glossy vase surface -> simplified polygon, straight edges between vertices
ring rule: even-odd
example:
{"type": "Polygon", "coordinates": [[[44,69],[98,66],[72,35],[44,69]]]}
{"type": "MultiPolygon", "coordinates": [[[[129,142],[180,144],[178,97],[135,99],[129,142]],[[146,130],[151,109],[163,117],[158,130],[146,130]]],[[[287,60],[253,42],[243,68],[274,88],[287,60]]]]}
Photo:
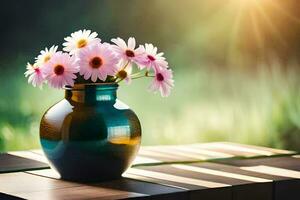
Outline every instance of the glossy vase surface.
{"type": "Polygon", "coordinates": [[[59,173],[62,179],[84,182],[108,180],[119,178],[124,171],[129,167],[136,155],[140,145],[141,137],[141,128],[139,120],[135,113],[125,104],[117,99],[117,84],[99,84],[97,85],[80,85],[70,88],[65,88],[65,98],[47,110],[42,118],[40,126],[40,141],[44,152],[50,163],[59,173]]]}

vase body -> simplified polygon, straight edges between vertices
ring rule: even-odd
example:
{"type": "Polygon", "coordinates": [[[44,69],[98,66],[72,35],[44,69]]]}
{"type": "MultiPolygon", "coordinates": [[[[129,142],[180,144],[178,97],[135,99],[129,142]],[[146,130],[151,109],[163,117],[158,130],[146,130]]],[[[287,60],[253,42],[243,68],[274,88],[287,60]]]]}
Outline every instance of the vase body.
{"type": "Polygon", "coordinates": [[[40,126],[40,140],[42,148],[52,167],[56,169],[60,175],[62,179],[74,181],[86,182],[108,180],[119,178],[124,171],[128,168],[135,157],[139,148],[141,139],[141,128],[139,120],[135,113],[125,104],[116,99],[117,84],[101,84],[99,85],[82,85],[71,88],[66,88],[65,93],[65,98],[46,111],[42,118],[40,126]]]}

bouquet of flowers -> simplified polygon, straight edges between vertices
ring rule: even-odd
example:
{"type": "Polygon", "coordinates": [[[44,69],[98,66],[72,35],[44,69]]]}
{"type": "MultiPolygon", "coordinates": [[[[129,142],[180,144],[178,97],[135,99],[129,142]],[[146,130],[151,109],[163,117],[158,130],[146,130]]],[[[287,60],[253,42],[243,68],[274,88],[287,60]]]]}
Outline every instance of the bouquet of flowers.
{"type": "Polygon", "coordinates": [[[132,80],[144,77],[153,79],[148,89],[152,91],[159,91],[163,97],[168,96],[171,90],[174,85],[173,74],[162,52],[159,53],[157,48],[151,44],[140,45],[137,47],[135,38],[130,37],[127,42],[120,38],[111,39],[112,44],[101,41],[97,33],[89,30],[80,30],[63,39],[65,39],[63,51],[58,51],[58,46],[52,46],[51,48],[40,51],[40,55],[35,58],[35,64],[28,63],[25,77],[28,77],[28,82],[34,86],[41,86],[45,83],[48,83],[50,87],[57,88],[71,87],[75,84],[90,84],[113,83],[118,83],[124,80],[129,85],[132,80]]]}

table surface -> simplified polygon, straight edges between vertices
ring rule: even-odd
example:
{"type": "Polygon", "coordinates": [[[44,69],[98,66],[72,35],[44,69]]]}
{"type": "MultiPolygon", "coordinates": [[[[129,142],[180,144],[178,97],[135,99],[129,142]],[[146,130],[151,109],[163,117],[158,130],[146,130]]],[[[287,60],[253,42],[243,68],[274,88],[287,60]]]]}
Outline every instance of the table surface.
{"type": "Polygon", "coordinates": [[[48,163],[41,150],[37,150],[10,152],[0,154],[0,199],[108,199],[200,199],[247,200],[300,199],[300,155],[292,151],[225,142],[211,143],[170,146],[156,146],[142,147],[132,167],[126,171],[121,179],[99,183],[87,184],[78,183],[61,180],[56,172],[49,167],[48,163]]]}

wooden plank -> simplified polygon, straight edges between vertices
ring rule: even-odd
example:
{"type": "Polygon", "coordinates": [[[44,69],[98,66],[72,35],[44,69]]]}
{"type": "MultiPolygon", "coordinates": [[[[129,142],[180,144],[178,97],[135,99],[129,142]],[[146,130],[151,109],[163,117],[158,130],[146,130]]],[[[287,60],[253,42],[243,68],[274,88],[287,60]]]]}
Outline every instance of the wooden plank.
{"type": "Polygon", "coordinates": [[[236,166],[241,167],[249,167],[262,166],[260,165],[266,166],[291,170],[299,171],[300,169],[300,159],[295,156],[287,156],[281,157],[283,156],[279,157],[264,158],[248,159],[235,159],[235,158],[223,160],[213,161],[211,162],[218,163],[222,163],[236,166]]]}
{"type": "Polygon", "coordinates": [[[266,156],[273,155],[287,155],[294,154],[297,152],[290,150],[277,149],[273,148],[260,146],[244,144],[239,143],[225,142],[217,142],[213,143],[204,143],[203,145],[209,144],[213,145],[214,144],[218,144],[222,146],[224,148],[226,146],[230,146],[231,150],[233,146],[235,150],[249,152],[249,150],[253,153],[262,155],[266,156]]]}
{"type": "MultiPolygon", "coordinates": [[[[208,199],[281,199],[285,198],[296,199],[300,194],[299,187],[300,189],[300,154],[286,157],[271,157],[275,155],[290,155],[295,152],[282,150],[229,143],[210,143],[208,144],[198,144],[171,146],[143,147],[140,152],[138,158],[135,162],[135,166],[126,172],[123,179],[96,184],[81,184],[57,180],[59,177],[51,170],[37,170],[20,173],[0,174],[0,192],[23,198],[37,199],[44,194],[44,199],[85,198],[97,198],[112,199],[129,198],[186,199],[197,199],[201,198],[208,199]],[[269,158],[255,159],[233,159],[237,156],[240,157],[251,158],[259,156],[264,156],[269,158]],[[191,162],[200,161],[212,161],[189,164],[179,164],[185,161],[191,162]],[[216,161],[217,158],[227,158],[216,161]],[[165,165],[164,162],[171,162],[165,165]],[[158,166],[150,166],[154,164],[158,166]]],[[[25,160],[20,162],[21,166],[25,163],[36,162],[44,164],[47,167],[45,158],[41,150],[31,150],[33,151],[12,152],[3,156],[5,166],[13,167],[20,166],[18,162],[20,158],[25,160]],[[6,161],[5,156],[11,157],[10,161],[6,161]]]]}
{"type": "Polygon", "coordinates": [[[115,189],[96,185],[75,183],[43,177],[36,175],[29,174],[21,172],[16,173],[0,174],[0,192],[10,195],[26,199],[93,199],[97,198],[110,199],[115,199],[137,197],[144,197],[149,195],[115,189]]]}
{"type": "MultiPolygon", "coordinates": [[[[122,178],[118,180],[108,181],[100,183],[90,184],[95,186],[114,189],[119,190],[142,194],[149,195],[153,196],[153,199],[157,198],[160,199],[166,198],[166,199],[170,198],[175,199],[186,199],[187,197],[187,193],[182,193],[186,191],[185,190],[178,188],[174,187],[166,186],[162,184],[158,184],[145,181],[135,180],[127,178],[122,178]]],[[[38,170],[25,172],[27,173],[40,176],[47,177],[45,178],[59,179],[59,176],[54,170],[48,169],[44,170],[38,170]]]]}
{"type": "MultiPolygon", "coordinates": [[[[180,164],[138,167],[135,170],[130,169],[127,173],[154,179],[159,183],[163,180],[163,183],[185,188],[191,190],[198,191],[199,199],[203,195],[199,191],[207,189],[207,188],[230,187],[230,192],[234,197],[234,199],[272,199],[272,180],[270,176],[266,177],[261,177],[256,174],[255,175],[245,171],[240,174],[241,169],[237,172],[238,168],[234,167],[211,163],[199,163],[195,164],[180,164]],[[197,182],[193,182],[194,179],[199,180],[199,185],[197,182]],[[139,172],[137,169],[141,169],[139,172]],[[227,170],[222,170],[224,168],[227,170]]],[[[213,194],[215,190],[211,190],[213,194]]]]}
{"type": "MultiPolygon", "coordinates": [[[[237,200],[242,199],[240,200],[263,199],[272,199],[272,195],[273,189],[272,187],[273,183],[271,176],[263,176],[257,173],[254,173],[242,170],[236,167],[229,166],[220,164],[208,163],[197,163],[193,164],[187,165],[178,168],[181,169],[207,175],[217,176],[221,178],[220,181],[223,179],[226,179],[226,183],[231,179],[236,181],[228,183],[232,183],[232,198],[237,200]]],[[[212,179],[215,180],[215,178],[212,179]]]]}
{"type": "MultiPolygon", "coordinates": [[[[171,165],[172,167],[183,171],[174,171],[174,173],[184,176],[194,177],[199,179],[223,183],[231,185],[231,189],[234,199],[272,199],[272,179],[269,177],[262,177],[252,173],[243,172],[243,170],[238,170],[238,168],[229,166],[222,165],[211,163],[194,163],[196,164],[182,165],[171,165]],[[262,190],[264,192],[258,192],[262,190]],[[252,193],[256,190],[257,192],[252,193]]],[[[173,170],[165,168],[162,170],[171,172],[173,170]]]]}
{"type": "Polygon", "coordinates": [[[47,159],[43,153],[42,154],[36,153],[32,151],[28,150],[30,151],[16,151],[6,152],[10,155],[12,155],[24,158],[30,159],[41,162],[47,164],[48,164],[48,160],[47,159]]]}
{"type": "MultiPolygon", "coordinates": [[[[219,187],[226,186],[228,185],[223,184],[200,180],[196,180],[192,183],[187,183],[183,181],[175,176],[175,180],[167,179],[163,180],[154,176],[158,174],[156,174],[151,178],[144,177],[145,173],[133,173],[125,173],[124,176],[127,179],[121,179],[119,180],[95,184],[102,187],[106,187],[123,190],[150,195],[154,198],[163,199],[161,198],[170,199],[197,199],[200,197],[205,197],[209,199],[218,198],[230,199],[231,194],[230,190],[216,188],[213,192],[200,191],[199,189],[207,189],[207,187],[219,187]],[[206,187],[202,186],[203,185],[208,186],[206,187]],[[194,190],[191,192],[188,190],[194,190]],[[229,198],[223,198],[227,196],[229,198]]],[[[47,177],[56,178],[58,177],[50,170],[38,170],[27,172],[29,173],[47,177]]],[[[193,178],[189,178],[188,181],[189,181],[193,178]]],[[[128,171],[132,172],[132,169],[128,171]]]]}
{"type": "Polygon", "coordinates": [[[299,190],[300,186],[300,180],[296,179],[291,179],[287,180],[278,180],[274,182],[274,200],[299,200],[300,192],[299,190]]]}
{"type": "Polygon", "coordinates": [[[266,176],[271,176],[274,181],[274,200],[288,199],[295,200],[300,196],[300,189],[299,191],[300,185],[300,159],[295,156],[288,156],[286,157],[260,158],[254,159],[233,159],[218,161],[213,162],[224,163],[228,165],[236,166],[245,171],[258,173],[266,176]]]}
{"type": "Polygon", "coordinates": [[[170,165],[161,165],[157,166],[146,166],[136,167],[128,170],[123,176],[128,177],[134,178],[138,180],[143,180],[153,182],[160,184],[164,184],[169,185],[175,187],[182,188],[189,191],[189,195],[191,199],[197,199],[201,198],[212,199],[231,199],[231,187],[230,183],[226,183],[216,179],[211,179],[207,177],[201,176],[180,170],[175,168],[170,165]]]}
{"type": "Polygon", "coordinates": [[[165,179],[165,177],[153,176],[152,177],[146,176],[139,174],[129,172],[124,174],[124,177],[128,177],[137,180],[164,185],[179,188],[185,190],[188,197],[184,197],[184,199],[198,200],[199,199],[212,199],[212,200],[216,199],[230,200],[232,195],[230,189],[226,187],[225,188],[219,187],[221,188],[208,188],[200,186],[196,186],[189,182],[174,181],[173,179],[165,179]]]}
{"type": "MultiPolygon", "coordinates": [[[[146,164],[152,163],[153,164],[157,164],[162,163],[162,161],[153,159],[151,158],[138,155],[133,162],[133,165],[146,164]]],[[[42,150],[40,149],[35,149],[33,150],[28,151],[35,154],[36,154],[40,156],[39,158],[35,155],[34,157],[26,157],[28,158],[36,160],[36,158],[40,159],[41,159],[42,156],[42,160],[44,157],[44,160],[47,164],[48,162],[45,158],[45,156],[42,150]]]]}
{"type": "Polygon", "coordinates": [[[49,168],[48,164],[43,163],[38,161],[17,156],[8,154],[9,153],[1,153],[0,156],[0,173],[11,172],[26,170],[35,169],[40,169],[49,168]]]}
{"type": "MultiPolygon", "coordinates": [[[[247,157],[247,158],[260,156],[264,156],[285,155],[293,154],[296,152],[290,151],[270,148],[264,147],[260,147],[249,145],[239,144],[224,142],[214,142],[216,143],[195,144],[185,145],[151,146],[147,146],[141,147],[138,155],[134,161],[133,166],[143,165],[158,164],[177,162],[188,162],[207,161],[215,159],[222,159],[236,157],[247,157]]],[[[16,156],[30,159],[47,164],[48,162],[44,155],[42,150],[35,149],[37,150],[23,151],[13,152],[9,152],[10,155],[14,155],[16,156]]],[[[43,165],[44,168],[48,165],[43,165]]],[[[34,168],[36,166],[31,166],[34,168]]],[[[28,164],[30,161],[27,161],[28,164]]],[[[1,154],[0,157],[1,160],[1,154]]]]}
{"type": "Polygon", "coordinates": [[[29,193],[18,193],[14,195],[19,196],[23,198],[35,200],[40,200],[42,196],[42,200],[61,200],[70,199],[74,200],[89,199],[127,199],[139,197],[143,197],[146,195],[116,190],[106,188],[96,187],[85,185],[87,186],[82,186],[74,188],[62,188],[54,190],[38,191],[33,192],[29,193]]]}
{"type": "Polygon", "coordinates": [[[10,195],[3,193],[0,192],[0,199],[7,200],[24,200],[24,198],[22,198],[10,195]]]}
{"type": "MultiPolygon", "coordinates": [[[[272,182],[272,179],[264,177],[260,177],[249,173],[247,174],[243,172],[248,172],[235,167],[228,166],[219,164],[209,163],[195,163],[193,164],[186,165],[180,164],[175,164],[171,165],[171,167],[182,170],[185,172],[192,172],[202,174],[211,175],[224,178],[236,179],[237,180],[244,181],[247,183],[261,183],[272,182]]],[[[245,184],[242,182],[234,182],[234,184],[241,184],[239,183],[245,184]]]]}
{"type": "Polygon", "coordinates": [[[227,142],[217,142],[213,143],[195,144],[193,145],[197,146],[203,149],[211,150],[224,153],[231,154],[237,157],[244,157],[248,158],[253,157],[264,156],[285,155],[295,154],[296,152],[292,151],[277,149],[265,147],[260,147],[252,145],[239,144],[227,142]]]}
{"type": "Polygon", "coordinates": [[[14,195],[12,194],[27,192],[42,191],[52,189],[57,189],[67,187],[73,187],[80,186],[80,184],[76,183],[74,183],[58,180],[36,176],[22,172],[15,172],[17,173],[12,173],[0,174],[0,192],[1,192],[14,195]]]}
{"type": "Polygon", "coordinates": [[[96,185],[107,188],[111,188],[120,190],[133,192],[137,193],[144,194],[151,196],[151,199],[187,199],[188,197],[188,193],[184,190],[179,188],[171,187],[159,184],[152,183],[136,180],[125,178],[123,178],[118,180],[105,182],[106,183],[100,183],[96,185]]]}

